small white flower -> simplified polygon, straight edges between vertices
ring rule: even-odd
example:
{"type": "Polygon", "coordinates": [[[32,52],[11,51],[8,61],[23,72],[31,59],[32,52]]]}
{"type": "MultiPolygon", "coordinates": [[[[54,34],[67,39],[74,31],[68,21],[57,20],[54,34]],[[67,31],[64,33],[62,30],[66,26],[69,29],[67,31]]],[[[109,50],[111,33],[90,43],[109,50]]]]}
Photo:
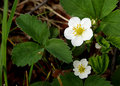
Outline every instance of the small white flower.
{"type": "Polygon", "coordinates": [[[73,70],[75,75],[78,76],[79,76],[79,78],[83,79],[88,77],[88,74],[92,73],[91,72],[91,66],[88,66],[88,61],[85,59],[83,59],[79,61],[77,60],[76,59],[73,63],[74,69],[73,70]]]}
{"type": "Polygon", "coordinates": [[[95,48],[97,49],[101,49],[101,46],[97,43],[95,43],[95,48]]]}
{"type": "Polygon", "coordinates": [[[90,40],[93,35],[93,32],[91,28],[90,29],[91,25],[91,20],[89,18],[85,18],[81,20],[77,17],[73,17],[68,21],[68,25],[69,27],[65,29],[64,34],[65,38],[69,40],[71,40],[72,45],[74,46],[78,46],[82,45],[83,42],[87,40],[90,40]]]}

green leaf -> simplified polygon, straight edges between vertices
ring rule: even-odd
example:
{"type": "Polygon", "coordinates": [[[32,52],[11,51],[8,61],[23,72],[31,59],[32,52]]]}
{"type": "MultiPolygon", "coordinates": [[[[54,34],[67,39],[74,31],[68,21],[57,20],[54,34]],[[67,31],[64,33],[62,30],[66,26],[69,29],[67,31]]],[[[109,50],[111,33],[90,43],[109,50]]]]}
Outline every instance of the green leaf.
{"type": "Polygon", "coordinates": [[[22,43],[17,45],[13,48],[12,55],[12,59],[13,63],[17,65],[18,66],[24,66],[28,64],[29,65],[31,65],[35,63],[42,58],[42,53],[43,55],[44,50],[45,49],[41,48],[42,47],[37,44],[32,42],[25,42],[27,43],[22,43]]]}
{"type": "MultiPolygon", "coordinates": [[[[118,3],[118,0],[104,0],[104,2],[101,13],[100,17],[101,19],[111,13],[117,6],[116,4],[118,3]]],[[[97,0],[95,0],[95,1],[96,1],[97,0]]]]}
{"type": "Polygon", "coordinates": [[[120,86],[120,67],[113,73],[112,78],[112,84],[115,86],[120,86]]]}
{"type": "Polygon", "coordinates": [[[50,37],[52,38],[56,38],[59,34],[60,33],[58,28],[52,27],[50,29],[50,37]]]}
{"type": "Polygon", "coordinates": [[[48,38],[50,34],[50,32],[49,31],[46,23],[42,23],[40,20],[36,20],[38,19],[34,16],[30,16],[29,14],[21,14],[23,15],[19,15],[21,16],[17,18],[16,21],[17,25],[21,28],[22,28],[22,30],[33,38],[33,39],[41,44],[45,44],[45,43],[48,38]]]}
{"type": "Polygon", "coordinates": [[[107,70],[109,63],[109,58],[107,54],[105,54],[105,55],[93,57],[89,58],[89,63],[92,67],[94,72],[98,74],[102,74],[107,70]]]}
{"type": "Polygon", "coordinates": [[[105,55],[102,55],[102,68],[101,72],[102,70],[101,74],[102,74],[107,70],[109,63],[109,58],[107,54],[103,54],[105,55]]]}
{"type": "Polygon", "coordinates": [[[77,16],[81,18],[87,17],[97,19],[95,18],[101,19],[103,18],[113,11],[114,8],[115,10],[116,5],[118,2],[118,0],[69,0],[71,1],[67,0],[60,0],[61,4],[66,11],[66,12],[72,16],[77,16]]]}
{"type": "Polygon", "coordinates": [[[92,5],[92,1],[90,0],[60,0],[61,4],[66,11],[66,12],[72,16],[76,16],[81,18],[88,17],[90,18],[95,16],[94,10],[92,5]]]}
{"type": "Polygon", "coordinates": [[[104,53],[109,53],[110,49],[110,45],[108,41],[104,38],[102,36],[98,36],[97,38],[96,36],[96,40],[101,47],[102,45],[101,52],[104,53]]]}
{"type": "Polygon", "coordinates": [[[112,86],[109,81],[107,81],[103,78],[99,77],[101,76],[92,75],[94,76],[89,76],[85,81],[85,82],[84,86],[112,86]]]}
{"type": "Polygon", "coordinates": [[[106,16],[113,11],[114,8],[115,10],[116,5],[118,2],[118,0],[92,0],[93,6],[95,11],[96,17],[97,18],[101,19],[106,16]]]}
{"type": "Polygon", "coordinates": [[[105,17],[101,23],[101,27],[104,26],[103,28],[102,28],[104,33],[109,36],[116,36],[120,37],[120,28],[119,30],[120,26],[120,10],[117,10],[113,12],[106,17],[105,17]]]}
{"type": "MultiPolygon", "coordinates": [[[[60,78],[62,82],[63,86],[83,86],[83,83],[81,79],[73,74],[74,73],[69,73],[62,76],[60,76],[60,78]]],[[[52,86],[60,86],[58,81],[59,80],[55,79],[52,84],[52,86]]]]}
{"type": "Polygon", "coordinates": [[[120,49],[120,37],[111,36],[106,39],[114,46],[120,49]]]}
{"type": "Polygon", "coordinates": [[[90,64],[92,68],[95,73],[99,74],[100,70],[99,72],[99,64],[97,58],[98,58],[100,57],[98,55],[96,59],[95,57],[90,57],[89,60],[89,64],[90,64]]]}
{"type": "Polygon", "coordinates": [[[72,54],[71,56],[72,52],[71,53],[70,49],[67,45],[63,40],[52,38],[54,39],[50,39],[49,42],[48,40],[45,47],[48,51],[49,52],[54,56],[60,60],[62,60],[64,62],[68,63],[72,62],[72,54]]]}
{"type": "Polygon", "coordinates": [[[31,84],[30,86],[51,86],[49,82],[44,82],[40,81],[42,82],[36,82],[31,84]]]}

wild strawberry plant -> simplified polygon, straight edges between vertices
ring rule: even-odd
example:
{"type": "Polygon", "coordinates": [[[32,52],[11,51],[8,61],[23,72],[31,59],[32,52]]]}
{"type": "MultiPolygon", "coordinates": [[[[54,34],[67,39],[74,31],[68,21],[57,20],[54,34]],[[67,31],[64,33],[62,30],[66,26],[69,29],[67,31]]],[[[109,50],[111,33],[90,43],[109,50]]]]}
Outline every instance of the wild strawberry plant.
{"type": "MultiPolygon", "coordinates": [[[[120,76],[116,76],[120,74],[119,66],[118,68],[112,76],[112,80],[111,82],[106,80],[106,79],[101,77],[109,68],[111,60],[111,59],[109,54],[114,50],[112,49],[116,48],[120,49],[120,10],[116,9],[116,5],[118,2],[118,0],[60,0],[60,3],[64,9],[71,17],[68,21],[68,27],[63,29],[65,29],[63,35],[64,40],[58,37],[60,33],[58,29],[54,28],[48,27],[47,23],[40,20],[35,16],[28,14],[23,14],[19,16],[16,20],[17,25],[25,34],[29,35],[32,39],[31,41],[26,42],[17,44],[13,49],[12,52],[12,59],[13,63],[17,65],[19,68],[19,66],[23,67],[27,65],[31,66],[31,68],[29,74],[29,82],[30,86],[41,86],[39,85],[46,86],[112,86],[112,85],[116,86],[120,86],[119,80],[120,76]],[[69,70],[69,71],[63,74],[63,73],[58,74],[56,78],[55,76],[51,83],[46,81],[41,81],[31,84],[30,85],[31,76],[32,76],[31,72],[33,68],[34,64],[39,63],[40,60],[48,62],[48,59],[51,64],[52,69],[49,72],[47,77],[49,77],[51,72],[56,70],[55,66],[53,64],[54,60],[59,66],[58,69],[62,69],[62,67],[64,67],[63,69],[69,70]],[[83,54],[86,50],[89,55],[85,55],[83,54]],[[49,60],[49,57],[53,57],[53,61],[49,60]],[[65,64],[64,66],[62,65],[65,64]]],[[[9,23],[9,29],[10,27],[11,23],[10,25],[9,23]]],[[[6,37],[9,35],[5,36],[6,37]]]]}

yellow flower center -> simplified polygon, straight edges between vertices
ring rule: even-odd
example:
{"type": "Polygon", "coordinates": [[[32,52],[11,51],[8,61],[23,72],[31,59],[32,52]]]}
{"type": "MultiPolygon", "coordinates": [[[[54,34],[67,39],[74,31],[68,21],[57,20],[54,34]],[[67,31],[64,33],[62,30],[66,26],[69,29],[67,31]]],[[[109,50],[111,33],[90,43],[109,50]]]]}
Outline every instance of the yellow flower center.
{"type": "Polygon", "coordinates": [[[77,24],[77,27],[73,27],[74,32],[72,33],[76,36],[82,35],[82,34],[85,30],[85,29],[81,27],[81,24],[77,24]]]}
{"type": "Polygon", "coordinates": [[[85,68],[82,64],[78,66],[78,69],[80,73],[81,73],[85,72],[85,68]]]}

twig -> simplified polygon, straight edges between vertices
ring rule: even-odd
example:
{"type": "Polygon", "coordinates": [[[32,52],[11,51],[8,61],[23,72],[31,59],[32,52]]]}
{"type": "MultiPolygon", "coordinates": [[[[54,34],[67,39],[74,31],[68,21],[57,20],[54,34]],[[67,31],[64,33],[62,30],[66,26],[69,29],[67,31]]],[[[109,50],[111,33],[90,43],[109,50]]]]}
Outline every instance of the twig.
{"type": "Polygon", "coordinates": [[[50,23],[52,24],[58,28],[59,29],[61,29],[61,27],[55,23],[53,22],[50,23]]]}
{"type": "Polygon", "coordinates": [[[51,22],[62,24],[66,24],[67,26],[68,23],[55,20],[52,20],[51,18],[51,22]]]}
{"type": "MultiPolygon", "coordinates": [[[[16,15],[20,15],[20,13],[16,12],[15,13],[16,15]]],[[[9,13],[11,13],[11,10],[8,10],[9,13]]],[[[4,11],[2,10],[4,9],[0,8],[1,11],[4,11]]]]}
{"type": "Polygon", "coordinates": [[[29,86],[28,77],[28,72],[26,70],[25,74],[26,72],[25,76],[26,74],[26,85],[29,86]]]}
{"type": "MultiPolygon", "coordinates": [[[[58,75],[57,78],[60,85],[61,86],[63,86],[62,80],[60,79],[60,75],[58,75]]],[[[54,66],[52,62],[51,65],[53,68],[53,70],[56,70],[55,66],[54,66]]]]}
{"type": "Polygon", "coordinates": [[[50,70],[45,80],[48,80],[50,76],[51,72],[50,70]]]}
{"type": "Polygon", "coordinates": [[[55,23],[54,24],[53,20],[47,18],[43,16],[42,15],[43,19],[44,20],[45,20],[49,22],[55,26],[59,29],[61,29],[61,27],[55,23]]]}
{"type": "Polygon", "coordinates": [[[22,5],[28,2],[30,0],[26,0],[22,2],[17,5],[18,6],[22,5]]]}
{"type": "MultiPolygon", "coordinates": [[[[43,7],[49,10],[61,18],[66,21],[70,21],[69,20],[55,11],[50,7],[49,6],[45,6],[43,7]]],[[[49,0],[46,0],[40,4],[32,10],[29,12],[27,13],[30,14],[36,10],[38,9],[45,4],[47,4],[45,3],[49,0]]]]}
{"type": "Polygon", "coordinates": [[[58,81],[60,85],[61,86],[63,86],[62,82],[60,78],[60,76],[57,76],[58,81]]]}
{"type": "Polygon", "coordinates": [[[61,18],[66,21],[70,21],[69,20],[61,15],[55,11],[50,7],[49,6],[45,6],[45,8],[49,10],[61,18]]]}
{"type": "Polygon", "coordinates": [[[42,6],[47,3],[48,0],[44,0],[42,3],[37,6],[32,10],[29,12],[27,13],[30,14],[38,9],[42,6]]]}
{"type": "Polygon", "coordinates": [[[8,38],[7,40],[14,46],[17,44],[12,43],[14,42],[8,38]]]}
{"type": "Polygon", "coordinates": [[[34,64],[36,68],[38,68],[43,74],[47,76],[47,75],[43,70],[43,68],[39,68],[39,66],[35,64],[34,64]]]}
{"type": "Polygon", "coordinates": [[[114,50],[114,54],[112,59],[111,70],[111,74],[114,72],[116,59],[117,49],[116,47],[114,50]]]}
{"type": "Polygon", "coordinates": [[[52,62],[51,65],[53,68],[53,70],[56,70],[55,66],[54,66],[52,62]]]}

